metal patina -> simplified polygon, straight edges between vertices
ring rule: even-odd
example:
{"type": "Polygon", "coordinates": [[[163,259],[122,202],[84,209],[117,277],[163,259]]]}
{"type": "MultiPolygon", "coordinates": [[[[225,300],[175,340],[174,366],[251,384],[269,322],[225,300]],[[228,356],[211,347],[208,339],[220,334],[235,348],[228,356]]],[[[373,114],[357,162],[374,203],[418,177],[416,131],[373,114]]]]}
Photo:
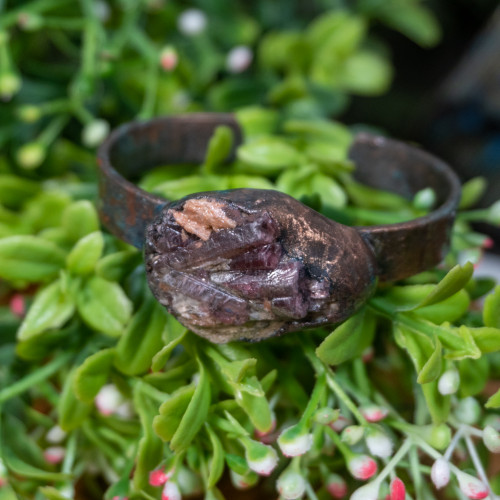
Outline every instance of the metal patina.
{"type": "Polygon", "coordinates": [[[144,250],[148,282],[155,297],[182,323],[197,334],[217,343],[239,340],[255,341],[292,331],[339,322],[353,314],[373,292],[376,282],[403,279],[438,264],[444,256],[460,195],[460,186],[455,174],[440,160],[418,149],[400,142],[366,134],[357,135],[349,155],[356,164],[356,178],[371,187],[389,190],[411,199],[422,188],[431,187],[437,195],[438,207],[426,216],[404,223],[369,227],[348,227],[329,219],[291,197],[273,190],[242,189],[197,193],[173,202],[144,191],[130,182],[159,164],[202,163],[209,139],[217,126],[223,124],[232,128],[239,143],[242,134],[232,114],[195,114],[126,125],[116,130],[99,150],[101,217],[105,226],[116,236],[144,250]]]}

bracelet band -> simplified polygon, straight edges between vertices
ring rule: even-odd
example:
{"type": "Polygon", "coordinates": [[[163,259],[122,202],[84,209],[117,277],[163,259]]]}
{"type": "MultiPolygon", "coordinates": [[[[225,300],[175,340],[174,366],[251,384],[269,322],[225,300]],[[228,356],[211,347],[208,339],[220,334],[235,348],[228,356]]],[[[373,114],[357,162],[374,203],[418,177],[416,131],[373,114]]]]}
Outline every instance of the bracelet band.
{"type": "MultiPolygon", "coordinates": [[[[100,175],[100,215],[105,226],[115,236],[139,248],[145,247],[149,282],[154,294],[184,324],[196,332],[216,342],[238,339],[255,340],[288,331],[340,321],[354,312],[373,290],[374,280],[391,281],[405,278],[430,268],[441,262],[448,248],[450,234],[460,196],[460,184],[454,172],[443,162],[422,150],[398,141],[363,133],[356,136],[348,156],[356,163],[355,180],[371,187],[391,191],[409,199],[424,188],[433,188],[437,199],[437,208],[425,216],[406,222],[385,225],[350,228],[325,218],[292,198],[277,192],[247,189],[195,194],[174,203],[139,188],[132,182],[154,167],[167,164],[199,163],[203,161],[207,145],[216,127],[224,124],[233,130],[238,145],[243,134],[232,114],[203,113],[161,118],[146,122],[126,124],[114,131],[98,152],[100,175]],[[249,269],[237,269],[235,253],[219,256],[225,263],[226,274],[210,265],[210,279],[200,271],[190,271],[186,248],[204,245],[205,251],[211,252],[216,239],[264,223],[262,217],[268,217],[282,229],[272,242],[246,242],[241,252],[253,260],[249,269]],[[281,257],[270,267],[262,264],[262,255],[257,259],[256,247],[269,250],[269,245],[278,245],[281,257]],[[280,279],[295,281],[287,290],[269,284],[272,276],[287,267],[280,279]],[[165,237],[167,225],[170,237],[177,231],[187,243],[158,242],[165,237]],[[155,274],[151,267],[157,261],[168,267],[168,279],[155,274]],[[314,236],[308,248],[304,243],[315,224],[324,237],[314,236]],[[158,256],[158,247],[171,249],[177,256],[165,259],[158,256]],[[201,295],[209,293],[212,305],[205,311],[201,295]],[[319,299],[321,287],[328,288],[328,298],[319,299]],[[336,241],[324,241],[327,233],[336,234],[336,241]],[[206,243],[200,227],[209,228],[206,243]],[[228,221],[214,224],[214,216],[228,221]],[[323,224],[330,224],[332,229],[321,229],[323,224]],[[195,290],[187,295],[182,287],[195,290]],[[202,222],[196,211],[204,211],[202,222]],[[246,278],[239,276],[245,270],[246,278]]],[[[230,238],[224,245],[232,245],[230,238]]]]}

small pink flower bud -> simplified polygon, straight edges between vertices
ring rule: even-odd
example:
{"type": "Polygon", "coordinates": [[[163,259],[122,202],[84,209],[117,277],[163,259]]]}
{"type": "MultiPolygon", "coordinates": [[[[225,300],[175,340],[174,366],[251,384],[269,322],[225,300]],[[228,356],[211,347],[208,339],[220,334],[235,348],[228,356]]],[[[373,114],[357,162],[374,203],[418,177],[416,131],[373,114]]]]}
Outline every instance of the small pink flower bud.
{"type": "Polygon", "coordinates": [[[451,369],[444,372],[440,377],[438,381],[438,389],[441,395],[448,395],[455,394],[459,387],[460,381],[460,377],[458,371],[454,369],[451,369]]]}
{"type": "Polygon", "coordinates": [[[278,456],[276,451],[272,447],[256,441],[249,440],[244,443],[245,447],[245,457],[250,468],[250,469],[260,475],[267,476],[271,474],[278,462],[278,456]]]}
{"type": "Polygon", "coordinates": [[[48,431],[45,437],[46,441],[50,443],[55,444],[62,442],[65,438],[66,436],[66,432],[62,430],[60,426],[59,425],[55,425],[48,431]]]}
{"type": "Polygon", "coordinates": [[[494,247],[494,241],[493,239],[488,237],[484,239],[482,247],[485,249],[490,249],[494,247]]]}
{"type": "Polygon", "coordinates": [[[374,350],[373,346],[370,345],[365,349],[361,355],[361,358],[364,363],[367,363],[371,361],[374,357],[374,350]]]}
{"type": "Polygon", "coordinates": [[[367,447],[372,455],[382,458],[387,458],[392,455],[393,451],[393,443],[391,438],[381,430],[377,428],[371,428],[367,431],[367,435],[365,439],[367,447]]]}
{"type": "Polygon", "coordinates": [[[486,447],[490,452],[495,453],[500,453],[500,433],[490,426],[486,426],[483,431],[483,441],[486,447]]]}
{"type": "Polygon", "coordinates": [[[240,73],[246,70],[250,65],[253,59],[253,52],[249,47],[245,46],[237,46],[230,50],[227,56],[226,62],[226,66],[228,70],[232,73],[240,73]]]}
{"type": "Polygon", "coordinates": [[[485,499],[489,494],[488,489],[482,481],[471,475],[460,471],[456,471],[456,476],[458,480],[460,489],[468,498],[475,500],[485,499]]]}
{"type": "Polygon", "coordinates": [[[111,499],[114,500],[128,500],[128,497],[119,496],[115,496],[111,499]]]}
{"type": "Polygon", "coordinates": [[[286,469],[280,476],[277,481],[277,487],[278,491],[282,497],[286,500],[294,500],[302,497],[305,491],[306,485],[305,480],[301,474],[290,469],[286,469]]]}
{"type": "Polygon", "coordinates": [[[161,50],[160,55],[160,65],[162,69],[168,72],[173,71],[176,67],[178,63],[178,54],[173,46],[166,46],[161,50]]]}
{"type": "Polygon", "coordinates": [[[365,480],[369,479],[376,473],[378,468],[376,463],[374,459],[367,455],[361,454],[355,454],[347,461],[347,466],[349,471],[355,479],[365,480]]]}
{"type": "Polygon", "coordinates": [[[107,416],[114,414],[119,406],[124,403],[124,399],[122,395],[118,390],[114,384],[107,384],[101,388],[96,396],[94,401],[96,406],[98,410],[102,415],[107,416]]]}
{"type": "Polygon", "coordinates": [[[0,487],[1,487],[8,483],[7,478],[7,470],[2,459],[0,457],[0,487]]]}
{"type": "Polygon", "coordinates": [[[326,484],[326,488],[331,497],[335,499],[343,499],[347,495],[348,489],[347,485],[344,479],[340,475],[336,474],[330,474],[327,479],[326,484]]]}
{"type": "Polygon", "coordinates": [[[298,424],[285,429],[278,438],[278,445],[285,456],[289,457],[293,457],[305,454],[311,448],[313,440],[312,435],[306,431],[304,431],[302,425],[298,424]]]}
{"type": "Polygon", "coordinates": [[[431,471],[431,479],[437,489],[440,489],[444,487],[449,483],[450,477],[450,469],[449,464],[447,460],[443,458],[438,458],[432,466],[431,471]]]}
{"type": "Polygon", "coordinates": [[[362,438],[364,434],[364,428],[356,425],[346,427],[342,432],[341,437],[342,441],[350,446],[357,444],[362,438]]]}
{"type": "Polygon", "coordinates": [[[179,31],[183,34],[187,36],[193,36],[197,35],[201,33],[205,30],[207,24],[207,20],[206,16],[204,12],[199,9],[191,8],[182,12],[179,17],[177,24],[179,31]]]}
{"type": "Polygon", "coordinates": [[[20,318],[24,316],[25,314],[25,302],[24,297],[22,294],[16,293],[11,298],[9,304],[10,311],[16,316],[20,317],[20,318]]]}
{"type": "Polygon", "coordinates": [[[354,492],[351,496],[349,500],[377,500],[379,492],[380,487],[380,483],[378,481],[374,481],[362,486],[356,490],[354,492]]]}
{"type": "Polygon", "coordinates": [[[43,455],[45,459],[48,463],[55,464],[61,463],[64,458],[65,454],[65,448],[57,446],[53,446],[55,447],[49,447],[44,450],[43,455]]]}
{"type": "Polygon", "coordinates": [[[367,406],[360,409],[363,416],[367,421],[371,423],[378,422],[386,418],[389,412],[388,409],[379,406],[371,405],[372,406],[367,406]]]}
{"type": "Polygon", "coordinates": [[[396,477],[391,481],[390,488],[390,500],[405,500],[406,494],[405,484],[404,484],[402,480],[397,477],[396,477]]]}
{"type": "Polygon", "coordinates": [[[332,429],[337,432],[341,432],[347,426],[352,424],[352,420],[342,415],[339,415],[337,419],[333,422],[329,424],[332,429]]]}
{"type": "Polygon", "coordinates": [[[156,487],[160,486],[164,484],[168,481],[169,477],[165,472],[164,468],[159,468],[161,469],[156,469],[150,472],[149,475],[149,484],[152,486],[156,487]]]}
{"type": "Polygon", "coordinates": [[[162,492],[162,495],[161,500],[181,500],[181,493],[178,486],[175,482],[171,481],[167,481],[169,482],[166,482],[162,492]]]}

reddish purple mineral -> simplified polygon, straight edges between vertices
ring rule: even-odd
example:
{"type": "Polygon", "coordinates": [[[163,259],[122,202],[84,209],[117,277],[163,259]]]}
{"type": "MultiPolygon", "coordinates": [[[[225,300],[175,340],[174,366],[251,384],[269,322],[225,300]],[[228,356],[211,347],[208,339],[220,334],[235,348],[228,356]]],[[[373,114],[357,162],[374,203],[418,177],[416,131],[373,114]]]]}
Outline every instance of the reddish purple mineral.
{"type": "Polygon", "coordinates": [[[149,284],[156,298],[184,325],[196,333],[217,343],[239,340],[255,341],[287,332],[341,321],[354,312],[373,290],[375,279],[374,256],[356,230],[330,220],[285,194],[268,190],[239,189],[230,191],[198,193],[167,205],[159,217],[148,227],[145,254],[149,284]]]}

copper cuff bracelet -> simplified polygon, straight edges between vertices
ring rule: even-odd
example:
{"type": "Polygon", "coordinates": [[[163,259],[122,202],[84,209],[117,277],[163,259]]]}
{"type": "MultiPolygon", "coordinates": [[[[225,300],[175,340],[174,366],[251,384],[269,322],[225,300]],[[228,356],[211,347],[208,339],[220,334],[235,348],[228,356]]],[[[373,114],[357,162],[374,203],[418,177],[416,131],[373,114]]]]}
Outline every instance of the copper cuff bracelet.
{"type": "Polygon", "coordinates": [[[356,163],[355,179],[371,187],[391,191],[409,199],[422,189],[430,187],[436,194],[437,208],[426,216],[402,223],[367,227],[349,227],[331,220],[289,196],[274,190],[241,189],[196,193],[172,202],[138,188],[131,181],[158,165],[203,162],[207,145],[216,127],[224,124],[233,130],[237,143],[241,143],[242,133],[233,115],[204,113],[169,117],[124,125],[113,132],[97,153],[100,172],[100,216],[107,229],[118,238],[144,250],[148,283],[155,297],[186,327],[213,342],[221,343],[236,340],[255,341],[292,331],[340,322],[354,313],[373,292],[377,281],[392,281],[405,278],[435,266],[444,258],[460,194],[460,184],[454,172],[444,163],[426,152],[398,141],[363,133],[356,136],[348,156],[356,163]]]}

